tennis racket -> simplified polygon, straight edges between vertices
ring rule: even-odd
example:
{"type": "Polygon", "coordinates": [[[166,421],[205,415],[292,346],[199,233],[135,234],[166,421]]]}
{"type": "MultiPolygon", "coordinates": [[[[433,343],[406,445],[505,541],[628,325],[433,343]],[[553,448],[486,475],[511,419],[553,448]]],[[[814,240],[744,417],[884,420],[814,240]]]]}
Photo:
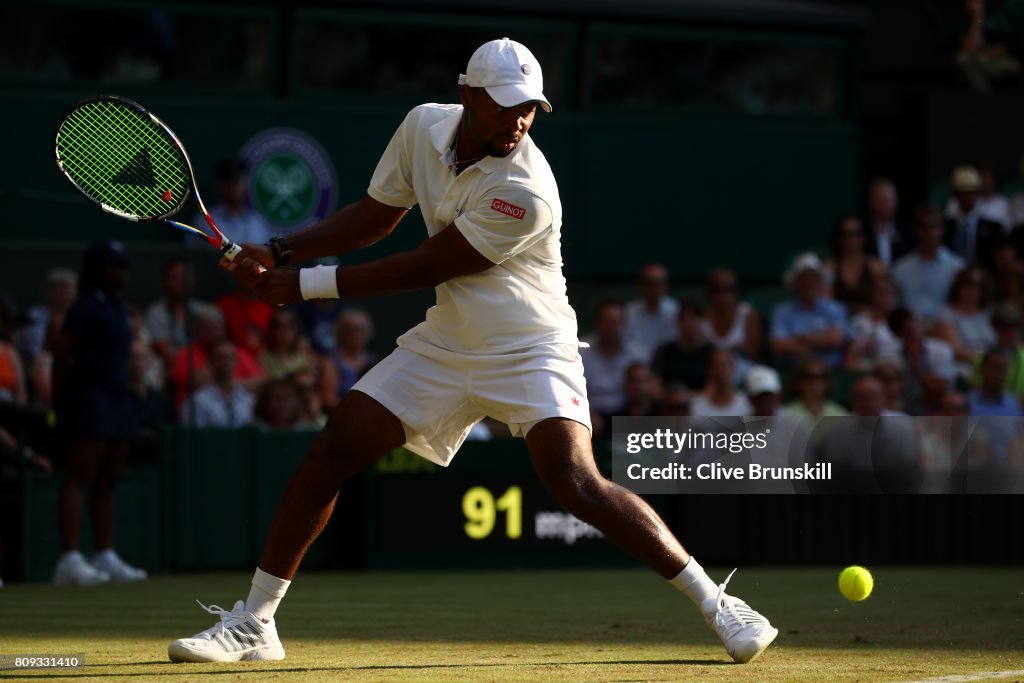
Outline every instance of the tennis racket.
{"type": "Polygon", "coordinates": [[[60,170],[77,189],[104,211],[134,222],[162,221],[177,229],[203,238],[232,261],[242,249],[219,230],[200,196],[188,155],[180,139],[163,121],[136,102],[118,96],[98,96],[81,101],[64,115],[58,127],[55,142],[56,162],[60,170]],[[169,218],[183,208],[191,191],[199,208],[213,234],[169,218]]]}

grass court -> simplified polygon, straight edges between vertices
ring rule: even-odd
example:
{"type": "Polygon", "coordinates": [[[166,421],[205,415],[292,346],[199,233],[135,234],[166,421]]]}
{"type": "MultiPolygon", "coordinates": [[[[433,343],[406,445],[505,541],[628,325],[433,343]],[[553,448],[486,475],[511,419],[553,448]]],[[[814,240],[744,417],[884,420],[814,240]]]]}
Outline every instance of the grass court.
{"type": "MultiPolygon", "coordinates": [[[[165,656],[168,642],[211,626],[216,618],[200,610],[194,599],[229,609],[248,589],[249,573],[189,574],[157,577],[139,584],[78,588],[33,584],[13,585],[0,591],[0,654],[84,654],[84,670],[0,671],[3,679],[191,681],[214,674],[214,680],[347,681],[443,680],[520,681],[821,681],[912,681],[988,673],[986,680],[1024,680],[1024,573],[1018,568],[882,568],[875,569],[875,593],[863,603],[848,603],[836,589],[838,568],[764,569],[740,568],[728,589],[768,616],[781,631],[776,643],[751,665],[734,665],[687,599],[653,574],[643,571],[301,573],[278,613],[278,626],[288,657],[282,662],[207,665],[171,664],[165,656]]],[[[727,572],[717,567],[708,573],[718,580],[727,572]]]]}

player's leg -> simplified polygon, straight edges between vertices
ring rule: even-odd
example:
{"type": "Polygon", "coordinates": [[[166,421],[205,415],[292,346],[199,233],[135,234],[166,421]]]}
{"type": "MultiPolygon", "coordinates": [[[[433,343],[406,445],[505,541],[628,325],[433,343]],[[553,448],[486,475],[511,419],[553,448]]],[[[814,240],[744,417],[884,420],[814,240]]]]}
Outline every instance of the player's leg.
{"type": "Polygon", "coordinates": [[[643,499],[617,484],[606,479],[599,471],[594,460],[589,430],[583,424],[564,418],[551,418],[540,422],[531,429],[526,438],[534,468],[542,482],[555,499],[575,516],[599,529],[606,537],[668,579],[676,578],[691,558],[660,517],[643,499]]]}
{"type": "Polygon", "coordinates": [[[389,452],[402,445],[406,439],[403,425],[397,417],[372,398],[358,391],[350,391],[336,407],[323,431],[317,436],[284,492],[270,527],[259,566],[266,573],[289,581],[293,577],[307,549],[327,524],[333,511],[339,488],[342,484],[389,452]]]}
{"type": "Polygon", "coordinates": [[[55,569],[54,582],[60,585],[92,585],[108,581],[110,577],[106,573],[98,571],[83,558],[79,550],[79,536],[82,514],[87,497],[95,479],[106,450],[106,441],[94,438],[71,438],[67,445],[67,468],[58,501],[58,525],[62,554],[55,569]]]}
{"type": "Polygon", "coordinates": [[[596,467],[588,427],[571,419],[556,417],[540,421],[525,435],[533,465],[541,481],[554,498],[576,517],[602,531],[605,536],[658,572],[691,598],[736,661],[747,662],[760,654],[777,637],[777,630],[763,617],[737,598],[724,594],[724,585],[716,586],[696,561],[690,557],[661,518],[643,499],[625,488],[606,479],[596,467]]]}
{"type": "Polygon", "coordinates": [[[368,395],[353,389],[338,403],[324,429],[316,438],[285,490],[269,529],[263,554],[246,601],[238,601],[230,612],[214,605],[206,609],[222,618],[220,623],[192,637],[176,640],[170,645],[168,653],[171,660],[197,662],[284,659],[285,653],[277,634],[273,616],[307,550],[329,521],[341,484],[404,442],[406,438],[403,424],[394,414],[368,395]]]}
{"type": "Polygon", "coordinates": [[[116,499],[116,490],[120,475],[131,447],[131,441],[127,439],[112,439],[106,441],[106,451],[100,461],[92,484],[90,501],[95,551],[93,566],[98,570],[106,573],[115,581],[125,582],[141,580],[147,577],[146,571],[129,565],[114,551],[114,538],[116,499]]]}
{"type": "Polygon", "coordinates": [[[116,494],[116,486],[130,446],[128,440],[104,440],[105,448],[96,469],[96,473],[92,481],[90,501],[94,546],[97,551],[113,549],[116,494]]]}

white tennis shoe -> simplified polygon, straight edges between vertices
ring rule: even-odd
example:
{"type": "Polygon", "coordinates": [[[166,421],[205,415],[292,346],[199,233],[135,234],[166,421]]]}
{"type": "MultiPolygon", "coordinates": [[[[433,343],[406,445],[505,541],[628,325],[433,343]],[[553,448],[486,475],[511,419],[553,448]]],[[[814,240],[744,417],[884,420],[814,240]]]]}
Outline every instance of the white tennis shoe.
{"type": "Polygon", "coordinates": [[[738,663],[746,663],[756,658],[774,641],[778,634],[778,629],[774,628],[765,617],[751,608],[741,599],[725,594],[725,587],[737,569],[734,569],[719,587],[718,597],[703,600],[702,609],[709,627],[718,635],[730,656],[738,663]]]}
{"type": "Polygon", "coordinates": [[[73,551],[62,556],[56,565],[53,581],[55,585],[68,585],[89,586],[102,584],[110,581],[110,575],[103,571],[97,569],[90,565],[79,552],[73,551]]]}
{"type": "Polygon", "coordinates": [[[143,569],[134,567],[125,562],[113,549],[97,554],[92,563],[93,568],[108,575],[113,582],[131,582],[146,579],[149,574],[143,569]]]}
{"type": "Polygon", "coordinates": [[[285,652],[277,634],[274,619],[265,622],[253,613],[245,609],[244,602],[239,599],[230,612],[215,605],[207,606],[199,603],[204,610],[220,617],[220,623],[189,638],[179,639],[171,643],[168,649],[168,656],[172,662],[221,662],[281,660],[285,658],[285,652]]]}

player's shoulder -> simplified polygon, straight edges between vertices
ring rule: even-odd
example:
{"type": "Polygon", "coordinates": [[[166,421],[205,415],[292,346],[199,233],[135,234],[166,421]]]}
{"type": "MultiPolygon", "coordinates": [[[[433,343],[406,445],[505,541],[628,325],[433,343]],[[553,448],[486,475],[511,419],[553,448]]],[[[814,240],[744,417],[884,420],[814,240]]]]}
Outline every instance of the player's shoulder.
{"type": "Polygon", "coordinates": [[[519,194],[526,194],[533,195],[543,200],[554,210],[560,209],[560,203],[557,185],[553,172],[545,157],[538,147],[528,138],[521,152],[505,167],[504,172],[497,183],[519,194]]]}
{"type": "Polygon", "coordinates": [[[457,104],[424,103],[416,106],[407,113],[406,122],[428,127],[436,123],[461,114],[462,106],[457,104]]]}

